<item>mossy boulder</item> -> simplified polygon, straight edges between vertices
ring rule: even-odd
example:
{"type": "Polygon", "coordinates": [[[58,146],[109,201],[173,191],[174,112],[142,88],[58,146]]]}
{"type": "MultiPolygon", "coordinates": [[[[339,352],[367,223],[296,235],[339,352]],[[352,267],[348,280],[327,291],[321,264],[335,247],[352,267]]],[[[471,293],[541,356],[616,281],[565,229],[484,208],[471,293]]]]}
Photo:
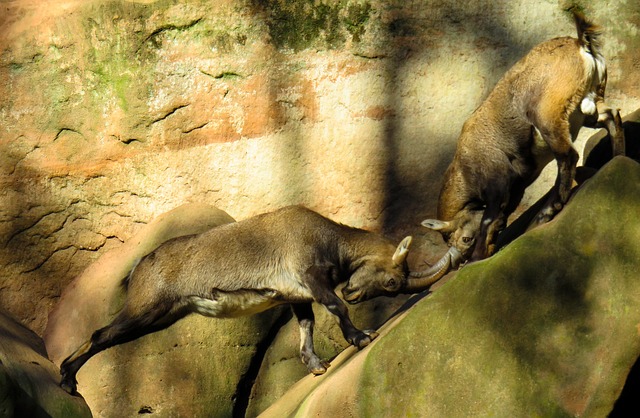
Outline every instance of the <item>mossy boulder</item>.
{"type": "Polygon", "coordinates": [[[265,416],[314,416],[318,413],[348,416],[605,416],[611,412],[640,353],[640,282],[636,279],[640,266],[640,223],[636,214],[640,203],[640,164],[619,156],[607,165],[581,188],[563,211],[551,222],[530,231],[489,259],[465,267],[451,280],[383,328],[382,336],[361,353],[345,353],[344,363],[322,379],[304,379],[266,412],[265,416]]]}
{"type": "Polygon", "coordinates": [[[82,398],[70,396],[58,386],[58,369],[53,363],[49,361],[42,340],[34,333],[4,313],[0,310],[0,417],[33,417],[76,418],[91,417],[92,415],[87,405],[82,398]]]}

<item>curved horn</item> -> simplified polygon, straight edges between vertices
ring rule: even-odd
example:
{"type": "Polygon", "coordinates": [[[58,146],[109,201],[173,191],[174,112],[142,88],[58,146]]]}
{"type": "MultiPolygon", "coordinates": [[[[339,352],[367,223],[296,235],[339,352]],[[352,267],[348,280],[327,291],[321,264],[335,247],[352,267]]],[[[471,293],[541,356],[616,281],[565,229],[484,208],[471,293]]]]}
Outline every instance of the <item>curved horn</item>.
{"type": "Polygon", "coordinates": [[[411,244],[412,240],[412,236],[407,236],[401,241],[392,257],[393,264],[397,266],[402,266],[408,254],[409,248],[411,244]]]}
{"type": "Polygon", "coordinates": [[[458,266],[462,257],[461,253],[454,247],[451,247],[440,260],[428,269],[420,272],[410,272],[405,288],[403,290],[407,293],[416,293],[425,290],[444,276],[453,268],[458,266]]]}

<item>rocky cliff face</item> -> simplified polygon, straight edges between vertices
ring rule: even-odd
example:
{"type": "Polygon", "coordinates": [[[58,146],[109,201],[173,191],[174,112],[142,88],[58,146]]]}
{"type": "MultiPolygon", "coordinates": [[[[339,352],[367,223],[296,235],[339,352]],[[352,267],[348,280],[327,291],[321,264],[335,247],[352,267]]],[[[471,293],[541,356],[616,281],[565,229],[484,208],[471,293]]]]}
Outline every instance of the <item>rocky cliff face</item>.
{"type": "MultiPolygon", "coordinates": [[[[124,243],[138,228],[160,214],[188,202],[212,203],[240,219],[290,203],[303,203],[342,222],[398,234],[415,231],[418,221],[433,214],[441,175],[450,160],[460,126],[506,69],[536,43],[554,36],[574,34],[573,24],[561,4],[487,1],[466,6],[458,2],[345,1],[328,3],[271,1],[56,1],[45,6],[31,0],[3,2],[0,20],[0,86],[3,98],[0,108],[0,265],[2,269],[0,302],[15,317],[41,334],[48,314],[65,285],[103,252],[124,243]]],[[[606,28],[610,102],[624,110],[638,108],[637,37],[632,35],[638,19],[637,5],[611,4],[585,5],[587,13],[606,28]]],[[[428,234],[426,240],[440,243],[439,237],[428,234]]]]}
{"type": "MultiPolygon", "coordinates": [[[[22,324],[42,335],[51,311],[68,284],[101,256],[120,248],[154,218],[186,203],[215,205],[240,220],[287,204],[302,203],[340,222],[381,231],[398,238],[410,232],[415,237],[413,263],[442,250],[441,237],[418,229],[419,221],[434,214],[441,177],[450,160],[462,124],[508,67],[537,43],[552,37],[575,34],[567,12],[568,2],[482,1],[466,4],[454,1],[270,1],[74,0],[33,1],[17,0],[0,5],[0,240],[0,305],[22,324]]],[[[640,24],[640,8],[634,1],[584,3],[585,12],[605,28],[605,52],[609,68],[608,102],[627,113],[640,107],[637,28],[640,24]]],[[[282,376],[290,370],[281,360],[298,365],[294,346],[292,350],[270,349],[265,360],[276,366],[260,375],[282,376]]],[[[358,307],[363,323],[377,325],[400,302],[388,300],[358,307]]],[[[257,400],[248,410],[259,411],[287,388],[258,384],[253,390],[257,400]]],[[[242,340],[262,325],[251,320],[222,330],[235,336],[228,345],[243,347],[242,340]]],[[[243,361],[250,363],[256,344],[268,337],[287,339],[297,335],[288,323],[277,336],[255,335],[243,361]]],[[[327,320],[326,357],[345,347],[327,320]]],[[[548,188],[554,176],[547,173],[525,202],[525,206],[548,188]]],[[[233,398],[237,382],[227,382],[224,393],[233,398]]],[[[186,324],[186,334],[197,335],[201,328],[186,324]]],[[[141,370],[145,364],[124,365],[124,370],[141,370]]],[[[197,377],[207,387],[211,373],[197,377]]],[[[144,413],[154,406],[134,404],[144,413]]],[[[119,369],[113,379],[126,381],[119,369]]]]}

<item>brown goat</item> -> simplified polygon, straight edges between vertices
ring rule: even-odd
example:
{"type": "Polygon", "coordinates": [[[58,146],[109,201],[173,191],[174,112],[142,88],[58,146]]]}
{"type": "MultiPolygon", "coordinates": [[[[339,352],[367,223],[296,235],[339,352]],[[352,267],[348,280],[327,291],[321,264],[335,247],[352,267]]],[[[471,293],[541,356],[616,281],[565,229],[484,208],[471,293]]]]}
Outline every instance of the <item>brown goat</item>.
{"type": "Polygon", "coordinates": [[[451,249],[437,263],[430,280],[435,281],[463,262],[485,258],[494,252],[497,235],[505,228],[508,216],[515,210],[528,186],[537,178],[544,167],[555,157],[558,167],[557,180],[536,220],[538,224],[549,221],[567,202],[575,175],[578,154],[572,144],[582,126],[605,126],[613,138],[614,155],[624,154],[624,138],[618,112],[607,107],[603,102],[606,83],[606,67],[600,48],[600,29],[579,13],[573,11],[578,38],[564,37],[552,39],[536,46],[504,75],[487,98],[464,124],[453,160],[446,172],[438,203],[437,218],[422,221],[423,226],[440,232],[451,249]]]}
{"type": "Polygon", "coordinates": [[[125,305],[116,318],[108,325],[94,332],[91,338],[65,359],[61,366],[61,386],[70,393],[76,393],[76,374],[85,362],[101,351],[168,327],[191,312],[211,317],[234,317],[254,314],[281,304],[290,304],[299,322],[301,337],[301,359],[312,374],[325,373],[328,364],[316,355],[313,344],[314,315],[311,306],[312,302],[320,303],[337,318],[345,340],[361,349],[366,346],[377,336],[375,332],[358,330],[349,319],[347,307],[334,292],[336,285],[347,282],[341,292],[348,303],[357,303],[377,296],[416,292],[423,289],[421,280],[408,277],[406,258],[412,237],[406,237],[398,246],[378,234],[338,224],[308,209],[298,206],[292,206],[241,221],[216,227],[201,234],[171,239],[141,260],[123,283],[127,289],[125,305]]]}

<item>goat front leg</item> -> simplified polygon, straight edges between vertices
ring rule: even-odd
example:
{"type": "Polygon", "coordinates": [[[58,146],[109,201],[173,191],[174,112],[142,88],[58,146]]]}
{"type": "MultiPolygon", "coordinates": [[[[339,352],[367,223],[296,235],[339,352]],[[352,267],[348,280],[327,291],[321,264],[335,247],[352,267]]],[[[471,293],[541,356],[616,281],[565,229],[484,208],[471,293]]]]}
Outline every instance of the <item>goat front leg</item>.
{"type": "Polygon", "coordinates": [[[330,365],[330,363],[322,360],[315,354],[313,339],[313,331],[315,319],[311,303],[305,303],[301,304],[292,304],[291,308],[298,322],[300,330],[300,353],[302,362],[305,364],[309,372],[315,375],[320,375],[325,373],[330,365]]]}
{"type": "Polygon", "coordinates": [[[362,331],[356,328],[350,319],[348,313],[348,309],[342,301],[333,291],[333,268],[330,266],[322,266],[314,265],[306,271],[307,281],[310,285],[313,297],[315,301],[321,304],[332,314],[337,317],[341,330],[346,341],[360,349],[364,348],[374,340],[379,334],[374,331],[362,331]]]}
{"type": "Polygon", "coordinates": [[[503,212],[499,212],[497,215],[483,219],[480,232],[477,239],[478,240],[472,256],[471,261],[477,261],[489,257],[495,253],[497,238],[500,232],[505,229],[506,221],[506,217],[503,212]]]}
{"type": "Polygon", "coordinates": [[[491,256],[496,250],[496,243],[498,235],[506,227],[506,211],[509,198],[500,191],[510,189],[510,184],[506,183],[502,186],[496,188],[487,195],[487,204],[482,216],[479,233],[476,239],[476,244],[470,261],[477,261],[491,256]]]}
{"type": "Polygon", "coordinates": [[[338,318],[341,330],[346,341],[360,349],[364,348],[372,342],[379,334],[376,332],[371,330],[361,331],[354,326],[348,315],[348,310],[344,303],[339,298],[337,295],[333,294],[322,298],[323,299],[318,302],[324,305],[327,310],[338,318]]]}

